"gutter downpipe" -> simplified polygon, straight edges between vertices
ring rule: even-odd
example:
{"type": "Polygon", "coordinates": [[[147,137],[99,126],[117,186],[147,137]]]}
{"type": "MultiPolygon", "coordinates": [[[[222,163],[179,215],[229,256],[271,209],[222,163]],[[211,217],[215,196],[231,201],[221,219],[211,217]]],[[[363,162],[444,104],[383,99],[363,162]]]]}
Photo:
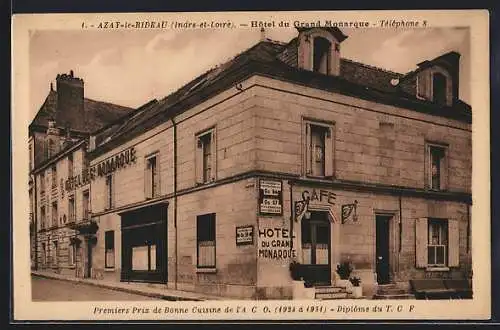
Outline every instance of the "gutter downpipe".
{"type": "Polygon", "coordinates": [[[293,180],[289,180],[290,194],[290,250],[293,250],[294,244],[294,236],[293,232],[294,226],[294,217],[295,219],[294,212],[295,212],[293,204],[293,184],[294,184],[293,180]]]}
{"type": "Polygon", "coordinates": [[[400,269],[400,259],[402,248],[402,192],[400,192],[399,197],[399,218],[398,229],[399,233],[398,256],[398,265],[397,269],[399,273],[400,269]]]}
{"type": "Polygon", "coordinates": [[[171,121],[173,125],[173,151],[174,165],[173,163],[174,171],[173,175],[174,177],[174,217],[175,239],[175,288],[177,291],[178,283],[178,240],[177,217],[177,124],[172,116],[171,121]]]}
{"type": "Polygon", "coordinates": [[[37,234],[38,230],[37,221],[37,197],[38,193],[36,181],[36,175],[33,175],[34,179],[33,192],[32,196],[34,197],[33,208],[33,212],[34,232],[34,242],[35,248],[34,246],[35,252],[34,251],[35,264],[35,270],[38,271],[38,236],[37,234]]]}

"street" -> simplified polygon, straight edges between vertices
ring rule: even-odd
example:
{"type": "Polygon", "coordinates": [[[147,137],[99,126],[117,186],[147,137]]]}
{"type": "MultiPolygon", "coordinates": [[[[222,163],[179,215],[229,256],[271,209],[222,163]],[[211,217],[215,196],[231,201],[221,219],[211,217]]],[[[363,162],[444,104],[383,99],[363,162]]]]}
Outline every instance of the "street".
{"type": "Polygon", "coordinates": [[[31,282],[32,284],[32,300],[35,301],[131,301],[154,300],[159,300],[155,298],[118,291],[108,289],[86,284],[45,278],[36,276],[32,276],[31,282]]]}

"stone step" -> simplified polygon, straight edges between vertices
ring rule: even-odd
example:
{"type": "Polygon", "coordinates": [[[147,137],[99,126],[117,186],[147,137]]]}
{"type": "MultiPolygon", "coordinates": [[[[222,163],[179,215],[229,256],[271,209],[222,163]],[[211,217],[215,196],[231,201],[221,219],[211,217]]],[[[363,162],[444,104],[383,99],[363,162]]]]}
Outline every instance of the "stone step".
{"type": "Polygon", "coordinates": [[[403,294],[391,294],[383,295],[377,294],[373,296],[373,299],[386,300],[395,299],[393,300],[410,299],[416,299],[414,295],[412,294],[405,293],[403,294]]]}
{"type": "Polygon", "coordinates": [[[331,299],[344,299],[348,297],[348,293],[346,292],[338,292],[334,293],[316,293],[315,296],[316,299],[328,300],[331,299]]]}
{"type": "Polygon", "coordinates": [[[328,286],[326,287],[315,287],[315,292],[318,293],[336,293],[346,291],[345,288],[340,287],[336,287],[328,286]]]}
{"type": "Polygon", "coordinates": [[[377,293],[377,294],[382,295],[389,295],[406,294],[407,292],[407,290],[399,288],[378,288],[377,293]]]}

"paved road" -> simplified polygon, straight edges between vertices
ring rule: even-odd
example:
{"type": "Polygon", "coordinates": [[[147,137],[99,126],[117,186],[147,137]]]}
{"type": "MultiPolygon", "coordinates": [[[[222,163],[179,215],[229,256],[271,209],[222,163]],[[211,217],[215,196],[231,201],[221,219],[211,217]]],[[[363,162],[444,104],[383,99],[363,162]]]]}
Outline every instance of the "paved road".
{"type": "Polygon", "coordinates": [[[159,300],[159,299],[118,291],[108,289],[86,284],[45,278],[36,276],[32,276],[32,300],[35,301],[131,301],[154,300],[159,300]]]}

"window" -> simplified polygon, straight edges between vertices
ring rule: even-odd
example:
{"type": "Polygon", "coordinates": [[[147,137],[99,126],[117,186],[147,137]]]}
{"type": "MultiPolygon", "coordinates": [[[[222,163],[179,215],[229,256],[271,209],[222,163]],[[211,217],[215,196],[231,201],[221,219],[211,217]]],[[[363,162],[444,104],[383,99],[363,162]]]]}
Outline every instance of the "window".
{"type": "Polygon", "coordinates": [[[447,102],[447,78],[441,73],[434,73],[432,77],[432,83],[433,101],[438,104],[441,105],[445,105],[447,102]]]}
{"type": "Polygon", "coordinates": [[[75,222],[76,214],[75,201],[74,196],[69,196],[68,201],[68,206],[69,222],[75,222]]]}
{"type": "Polygon", "coordinates": [[[57,168],[54,164],[51,169],[52,181],[52,188],[53,188],[57,187],[57,168]]]}
{"type": "Polygon", "coordinates": [[[149,241],[145,243],[148,245],[136,246],[132,247],[132,271],[157,271],[157,252],[156,245],[149,241]]]}
{"type": "Polygon", "coordinates": [[[313,62],[313,71],[318,72],[325,74],[328,74],[329,70],[331,64],[330,63],[331,59],[330,58],[331,44],[326,38],[319,37],[314,38],[313,62]]]}
{"type": "Polygon", "coordinates": [[[459,240],[459,221],[452,219],[420,218],[416,220],[416,229],[415,233],[416,245],[416,266],[419,268],[426,268],[431,269],[435,268],[440,269],[459,266],[459,253],[460,249],[459,240]]]}
{"type": "Polygon", "coordinates": [[[42,195],[45,193],[45,177],[44,173],[41,173],[40,176],[40,191],[42,195]]]}
{"type": "Polygon", "coordinates": [[[304,149],[305,151],[304,159],[306,175],[318,177],[333,177],[333,159],[334,155],[333,144],[333,135],[332,137],[333,128],[333,124],[322,123],[306,122],[305,125],[306,144],[304,149]]]}
{"type": "Polygon", "coordinates": [[[57,226],[58,222],[58,207],[57,202],[53,202],[55,203],[52,203],[52,221],[51,226],[57,226]]]}
{"type": "Polygon", "coordinates": [[[105,234],[105,268],[114,268],[115,266],[115,262],[114,241],[114,231],[106,231],[105,234]]]}
{"type": "Polygon", "coordinates": [[[46,244],[44,243],[42,243],[42,264],[44,267],[47,263],[47,255],[46,244]]]}
{"type": "Polygon", "coordinates": [[[213,129],[209,131],[202,134],[198,135],[196,139],[197,143],[196,157],[195,161],[196,165],[196,180],[198,184],[206,183],[215,180],[215,164],[216,158],[215,149],[216,151],[215,142],[215,130],[213,129]]]}
{"type": "Polygon", "coordinates": [[[33,168],[33,157],[32,148],[32,144],[30,141],[29,148],[29,170],[32,170],[33,168]]]}
{"type": "Polygon", "coordinates": [[[58,267],[59,260],[58,259],[58,242],[56,241],[53,242],[54,250],[53,263],[53,267],[58,267]]]}
{"type": "Polygon", "coordinates": [[[72,178],[73,176],[74,171],[73,170],[74,165],[73,164],[73,154],[70,153],[68,156],[68,178],[72,178]]]}
{"type": "Polygon", "coordinates": [[[85,190],[83,193],[83,206],[82,204],[83,218],[84,220],[89,219],[90,203],[90,197],[89,190],[85,190]]]}
{"type": "Polygon", "coordinates": [[[76,255],[76,244],[69,244],[68,247],[68,264],[71,266],[75,265],[76,255]]]}
{"type": "Polygon", "coordinates": [[[447,182],[447,174],[446,155],[447,147],[442,145],[432,144],[427,144],[427,159],[426,170],[427,174],[426,183],[427,188],[434,190],[445,190],[447,182]]]}
{"type": "Polygon", "coordinates": [[[41,229],[45,229],[46,227],[46,213],[45,206],[41,206],[40,215],[41,213],[41,229]]]}
{"type": "Polygon", "coordinates": [[[209,214],[203,215],[197,217],[197,267],[202,268],[215,268],[216,264],[215,260],[216,256],[216,230],[215,226],[216,222],[216,217],[214,212],[213,214],[209,214]]]}
{"type": "Polygon", "coordinates": [[[113,192],[114,194],[113,188],[114,190],[113,183],[113,176],[111,175],[107,175],[106,178],[106,209],[111,209],[113,206],[113,201],[114,203],[113,196],[113,192]]]}
{"type": "Polygon", "coordinates": [[[447,221],[432,220],[428,220],[428,266],[443,266],[447,265],[447,225],[447,221]]]}
{"type": "Polygon", "coordinates": [[[159,183],[159,178],[157,162],[157,156],[156,155],[146,158],[145,179],[145,192],[146,198],[153,198],[159,196],[159,192],[160,188],[159,183]]]}

